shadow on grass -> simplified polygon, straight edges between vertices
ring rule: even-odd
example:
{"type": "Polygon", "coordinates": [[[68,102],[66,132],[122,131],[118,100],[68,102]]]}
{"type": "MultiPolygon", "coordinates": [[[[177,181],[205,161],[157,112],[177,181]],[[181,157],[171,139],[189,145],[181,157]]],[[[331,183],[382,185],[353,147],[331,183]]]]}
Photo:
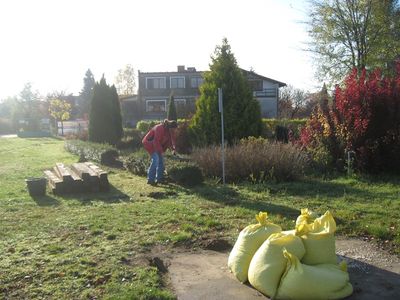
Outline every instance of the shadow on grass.
{"type": "MultiPolygon", "coordinates": [[[[361,198],[366,201],[381,197],[391,197],[393,193],[390,191],[379,191],[369,190],[364,187],[358,187],[354,186],[350,183],[342,183],[330,181],[326,181],[315,179],[306,179],[301,181],[274,183],[268,183],[263,184],[264,188],[269,190],[269,194],[281,194],[293,196],[312,198],[318,197],[341,198],[345,196],[353,196],[359,198],[361,198]]],[[[251,184],[245,186],[251,191],[257,191],[260,187],[257,185],[249,185],[251,184]]],[[[357,181],[362,183],[363,186],[368,184],[365,182],[357,181]]]]}
{"type": "MultiPolygon", "coordinates": [[[[96,202],[96,203],[101,202],[104,204],[112,204],[125,202],[129,202],[131,201],[130,196],[124,193],[118,189],[114,186],[110,184],[109,189],[108,191],[103,192],[85,193],[75,194],[72,198],[78,201],[83,205],[91,205],[96,202]]],[[[67,196],[73,196],[71,195],[73,194],[69,195],[67,196]]],[[[66,197],[66,199],[70,199],[68,198],[66,197]]]]}
{"type": "Polygon", "coordinates": [[[60,205],[60,201],[53,197],[49,195],[46,195],[42,196],[32,196],[32,198],[36,203],[39,206],[56,206],[60,205]]]}
{"type": "Polygon", "coordinates": [[[96,192],[76,193],[72,193],[59,195],[55,196],[48,195],[36,197],[32,197],[35,202],[40,206],[57,206],[61,204],[61,201],[57,199],[62,199],[67,201],[72,200],[78,201],[83,205],[91,205],[95,202],[101,202],[105,204],[109,204],[125,202],[130,202],[131,200],[129,196],[110,184],[109,190],[104,192],[96,192]]]}
{"type": "Polygon", "coordinates": [[[203,198],[213,202],[225,205],[242,207],[250,210],[259,211],[268,211],[268,213],[277,214],[283,215],[292,218],[298,216],[299,212],[298,210],[286,206],[274,204],[269,201],[269,199],[263,200],[251,200],[243,198],[237,191],[235,188],[228,186],[207,186],[203,185],[194,188],[189,191],[193,192],[203,198]]]}

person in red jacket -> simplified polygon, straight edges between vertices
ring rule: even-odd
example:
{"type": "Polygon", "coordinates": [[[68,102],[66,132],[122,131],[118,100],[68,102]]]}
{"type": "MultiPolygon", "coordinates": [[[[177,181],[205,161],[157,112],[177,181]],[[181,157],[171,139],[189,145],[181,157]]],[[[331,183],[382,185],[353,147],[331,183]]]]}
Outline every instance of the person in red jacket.
{"type": "Polygon", "coordinates": [[[157,183],[161,183],[163,181],[164,169],[164,163],[163,154],[169,147],[175,155],[175,131],[177,127],[177,122],[175,121],[164,120],[163,122],[153,127],[144,137],[142,141],[143,146],[150,155],[151,161],[148,171],[147,183],[153,185],[157,183]]]}

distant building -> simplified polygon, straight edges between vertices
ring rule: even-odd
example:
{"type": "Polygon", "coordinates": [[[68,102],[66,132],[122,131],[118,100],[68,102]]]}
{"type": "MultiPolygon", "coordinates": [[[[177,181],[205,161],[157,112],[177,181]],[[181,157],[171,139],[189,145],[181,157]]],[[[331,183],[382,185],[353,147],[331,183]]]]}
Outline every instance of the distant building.
{"type": "Polygon", "coordinates": [[[138,99],[142,106],[143,115],[143,119],[164,119],[166,116],[169,98],[171,94],[174,96],[174,100],[177,110],[178,118],[186,117],[195,111],[195,100],[200,96],[199,88],[203,81],[203,76],[204,72],[198,71],[192,67],[185,68],[185,66],[178,66],[177,71],[175,72],[138,72],[138,99]]]}
{"type": "MultiPolygon", "coordinates": [[[[195,103],[200,94],[199,88],[203,82],[204,71],[198,71],[193,67],[186,68],[182,65],[177,67],[177,71],[169,72],[138,72],[138,95],[121,97],[121,105],[124,123],[133,126],[140,120],[161,120],[166,118],[169,98],[173,95],[177,110],[178,118],[184,118],[195,112],[195,103]]],[[[253,92],[254,97],[260,102],[262,118],[276,118],[278,112],[279,88],[287,85],[282,82],[260,75],[252,71],[241,70],[248,80],[253,92]]]]}
{"type": "Polygon", "coordinates": [[[122,117],[123,126],[126,127],[135,127],[137,122],[142,119],[142,110],[140,105],[138,101],[138,96],[136,95],[127,95],[123,96],[120,96],[121,111],[122,117]]]}
{"type": "Polygon", "coordinates": [[[253,92],[254,97],[259,101],[261,110],[261,116],[264,118],[277,118],[278,116],[279,88],[286,86],[286,83],[281,82],[258,74],[252,71],[247,71],[242,69],[243,73],[247,79],[253,92]]]}

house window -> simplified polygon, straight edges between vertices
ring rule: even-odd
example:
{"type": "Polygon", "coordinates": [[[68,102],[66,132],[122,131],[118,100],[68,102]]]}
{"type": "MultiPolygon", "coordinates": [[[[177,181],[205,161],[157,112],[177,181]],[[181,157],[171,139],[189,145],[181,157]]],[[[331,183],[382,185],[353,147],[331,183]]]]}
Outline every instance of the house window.
{"type": "Polygon", "coordinates": [[[166,87],[166,78],[164,77],[148,77],[150,78],[146,78],[146,88],[149,89],[165,89],[166,87]]]}
{"type": "Polygon", "coordinates": [[[186,104],[186,99],[174,99],[174,102],[177,109],[180,108],[184,108],[186,104]]]}
{"type": "Polygon", "coordinates": [[[146,100],[146,112],[165,112],[166,110],[166,100],[146,100]]]}
{"type": "Polygon", "coordinates": [[[191,87],[193,88],[197,88],[202,85],[203,81],[203,78],[201,77],[192,77],[191,80],[191,87]]]}
{"type": "Polygon", "coordinates": [[[170,88],[185,88],[185,77],[171,77],[170,80],[170,88]]]}
{"type": "Polygon", "coordinates": [[[250,86],[253,92],[254,91],[262,91],[263,89],[263,84],[262,80],[250,80],[248,81],[250,86]]]}

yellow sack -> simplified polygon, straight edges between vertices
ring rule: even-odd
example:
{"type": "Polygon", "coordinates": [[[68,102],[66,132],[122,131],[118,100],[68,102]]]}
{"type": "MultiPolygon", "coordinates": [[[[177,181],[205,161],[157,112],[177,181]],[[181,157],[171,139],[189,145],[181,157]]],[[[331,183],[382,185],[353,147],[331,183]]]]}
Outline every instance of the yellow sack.
{"type": "Polygon", "coordinates": [[[336,223],[331,213],[328,210],[324,215],[314,220],[314,222],[309,224],[303,223],[296,225],[296,235],[301,237],[305,247],[306,253],[301,260],[304,263],[309,265],[324,264],[336,264],[337,260],[335,246],[335,239],[334,234],[336,230],[336,223]]]}
{"type": "Polygon", "coordinates": [[[294,229],[292,230],[290,230],[282,231],[283,234],[288,235],[296,235],[296,230],[294,229]]]}
{"type": "Polygon", "coordinates": [[[277,292],[276,299],[300,299],[310,300],[317,299],[339,299],[344,298],[352,294],[353,290],[352,286],[349,281],[349,276],[345,267],[337,265],[329,265],[329,264],[310,266],[300,263],[299,259],[294,255],[285,250],[284,249],[283,254],[287,260],[287,265],[277,292]]]}
{"type": "Polygon", "coordinates": [[[248,277],[248,270],[250,262],[254,254],[263,242],[273,233],[281,232],[282,231],[281,227],[267,221],[267,213],[260,212],[256,217],[256,218],[259,223],[247,226],[241,231],[237,240],[228,258],[228,266],[229,268],[239,281],[243,283],[247,281],[248,277]]]}
{"type": "Polygon", "coordinates": [[[287,264],[287,260],[283,254],[283,249],[286,249],[300,258],[305,254],[305,249],[301,240],[301,239],[293,234],[286,234],[282,232],[273,234],[262,244],[253,257],[250,264],[248,274],[248,279],[251,285],[266,296],[273,298],[277,290],[281,277],[285,270],[287,264]]]}
{"type": "Polygon", "coordinates": [[[303,208],[305,209],[301,209],[301,213],[296,220],[296,226],[297,226],[301,224],[308,224],[313,223],[316,218],[318,217],[316,213],[313,212],[307,208],[303,208]]]}

